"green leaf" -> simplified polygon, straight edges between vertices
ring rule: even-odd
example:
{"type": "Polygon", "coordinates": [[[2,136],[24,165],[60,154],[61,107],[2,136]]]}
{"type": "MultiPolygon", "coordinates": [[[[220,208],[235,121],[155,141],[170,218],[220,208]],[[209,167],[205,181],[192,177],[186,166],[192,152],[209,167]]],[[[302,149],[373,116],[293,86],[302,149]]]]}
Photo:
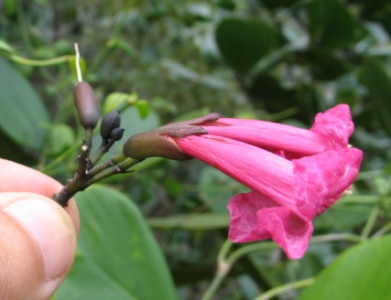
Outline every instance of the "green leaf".
{"type": "Polygon", "coordinates": [[[0,156],[1,158],[10,160],[23,164],[28,165],[32,165],[34,161],[34,159],[31,154],[30,152],[27,152],[13,141],[10,137],[0,130],[0,139],[1,143],[0,152],[0,156]]]}
{"type": "Polygon", "coordinates": [[[149,110],[149,103],[145,100],[138,100],[135,105],[138,111],[141,118],[144,119],[148,116],[149,110]]]}
{"type": "Polygon", "coordinates": [[[345,46],[352,42],[354,40],[355,24],[353,17],[348,10],[345,5],[336,0],[312,0],[308,6],[308,14],[310,22],[309,29],[310,30],[312,43],[319,46],[329,48],[333,48],[345,46]]]}
{"type": "Polygon", "coordinates": [[[260,2],[269,9],[276,9],[282,7],[288,7],[292,5],[293,5],[296,0],[261,0],[260,2]]]}
{"type": "Polygon", "coordinates": [[[391,95],[391,78],[387,75],[386,71],[382,65],[378,61],[372,60],[367,62],[360,68],[359,75],[360,81],[367,87],[370,92],[369,98],[371,101],[376,112],[379,117],[382,124],[387,133],[391,136],[391,101],[390,103],[391,95]]]}
{"type": "Polygon", "coordinates": [[[218,26],[216,30],[216,41],[219,49],[226,61],[238,72],[244,72],[248,70],[266,54],[269,52],[273,44],[275,35],[271,26],[264,21],[257,20],[225,19],[218,26]]]}
{"type": "Polygon", "coordinates": [[[177,298],[171,276],[158,245],[138,209],[129,198],[118,192],[109,188],[101,186],[94,186],[76,196],[81,218],[81,229],[76,260],[71,272],[68,276],[56,295],[57,299],[103,299],[163,299],[171,300],[177,298]]]}
{"type": "Polygon", "coordinates": [[[122,107],[126,105],[127,99],[129,95],[125,93],[116,92],[112,92],[114,93],[110,93],[106,98],[105,97],[103,110],[104,114],[106,114],[112,111],[117,109],[118,110],[122,107]]]}
{"type": "Polygon", "coordinates": [[[317,231],[325,231],[329,230],[340,231],[346,230],[347,231],[361,224],[365,223],[373,209],[373,204],[359,204],[355,203],[347,204],[341,204],[337,203],[324,213],[318,216],[314,221],[314,226],[317,231]]]}
{"type": "Polygon", "coordinates": [[[35,150],[41,150],[47,129],[45,127],[49,121],[48,113],[37,93],[27,80],[21,75],[4,59],[0,57],[0,127],[10,138],[20,145],[31,148],[35,150]]]}
{"type": "Polygon", "coordinates": [[[380,299],[391,299],[391,266],[390,262],[391,236],[387,236],[378,239],[365,242],[351,248],[342,254],[317,277],[315,283],[304,291],[299,298],[301,300],[327,300],[331,299],[336,300],[341,300],[352,299],[357,300],[380,299]]]}
{"type": "Polygon", "coordinates": [[[199,73],[198,73],[191,69],[176,61],[165,58],[161,61],[161,65],[168,70],[170,76],[174,79],[181,78],[186,80],[218,90],[226,90],[232,88],[229,82],[224,81],[219,78],[215,76],[199,73]]]}
{"type": "Polygon", "coordinates": [[[223,173],[218,170],[208,166],[203,168],[203,169],[200,175],[200,179],[199,194],[201,200],[208,206],[210,210],[216,213],[227,213],[227,209],[226,207],[229,200],[232,196],[241,192],[248,191],[248,189],[233,179],[227,176],[223,173]]]}
{"type": "Polygon", "coordinates": [[[64,124],[55,124],[50,127],[50,130],[48,140],[48,150],[49,154],[53,155],[57,155],[72,145],[75,141],[75,136],[73,131],[68,125],[64,124]]]}
{"type": "Polygon", "coordinates": [[[130,94],[123,93],[119,92],[114,92],[112,93],[111,93],[105,98],[104,103],[104,107],[103,109],[105,114],[109,113],[110,112],[115,109],[120,110],[124,109],[127,106],[132,106],[136,104],[137,104],[138,98],[138,97],[137,93],[133,92],[130,94]]]}
{"type": "Polygon", "coordinates": [[[344,74],[348,71],[348,66],[345,61],[339,58],[334,54],[329,51],[317,49],[318,50],[312,49],[304,53],[304,57],[306,58],[307,62],[311,69],[313,74],[316,79],[325,80],[333,80],[344,74]]]}

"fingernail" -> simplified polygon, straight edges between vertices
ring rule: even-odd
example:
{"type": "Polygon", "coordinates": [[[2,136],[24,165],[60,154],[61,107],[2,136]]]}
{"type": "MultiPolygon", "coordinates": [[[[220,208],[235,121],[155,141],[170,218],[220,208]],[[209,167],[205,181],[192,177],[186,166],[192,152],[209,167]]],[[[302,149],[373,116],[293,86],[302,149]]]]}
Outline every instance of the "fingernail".
{"type": "Polygon", "coordinates": [[[69,217],[61,207],[55,203],[51,203],[45,199],[24,199],[13,203],[2,210],[17,220],[34,238],[41,251],[44,263],[46,279],[54,279],[63,276],[68,272],[73,261],[76,247],[76,239],[72,223],[69,217]]]}

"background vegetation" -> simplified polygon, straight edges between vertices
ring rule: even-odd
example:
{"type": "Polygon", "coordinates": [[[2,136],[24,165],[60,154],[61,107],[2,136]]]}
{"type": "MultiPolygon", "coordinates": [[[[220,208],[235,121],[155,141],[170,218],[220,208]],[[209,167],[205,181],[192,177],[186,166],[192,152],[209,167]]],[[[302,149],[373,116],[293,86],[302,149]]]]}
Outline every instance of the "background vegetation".
{"type": "MultiPolygon", "coordinates": [[[[74,268],[55,299],[201,299],[252,299],[265,292],[290,282],[299,287],[315,283],[301,294],[300,299],[312,299],[315,290],[318,299],[390,299],[385,282],[390,283],[391,267],[387,267],[390,223],[391,69],[391,2],[384,0],[240,0],[92,1],[25,1],[5,0],[0,2],[0,156],[31,166],[63,182],[72,175],[76,167],[75,155],[82,142],[83,132],[78,125],[72,97],[72,88],[76,81],[73,44],[78,42],[83,60],[83,78],[93,86],[101,102],[102,113],[121,106],[126,137],[171,121],[198,116],[214,110],[230,117],[266,119],[309,128],[316,113],[340,103],[350,104],[356,127],[351,143],[366,152],[362,171],[351,196],[345,197],[329,211],[317,219],[315,237],[306,256],[300,261],[288,261],[278,248],[267,242],[233,246],[226,241],[228,218],[225,206],[231,195],[243,190],[242,186],[213,169],[197,161],[182,163],[157,159],[146,160],[133,174],[118,176],[77,195],[82,222],[79,250],[74,268]]],[[[301,291],[291,288],[280,299],[296,299],[301,291]]]]}

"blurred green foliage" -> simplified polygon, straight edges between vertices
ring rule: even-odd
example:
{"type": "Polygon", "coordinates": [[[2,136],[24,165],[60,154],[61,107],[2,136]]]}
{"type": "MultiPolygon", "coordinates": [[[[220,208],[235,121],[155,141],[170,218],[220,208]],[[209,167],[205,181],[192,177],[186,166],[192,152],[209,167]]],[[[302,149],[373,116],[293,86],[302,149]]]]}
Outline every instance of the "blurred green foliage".
{"type": "MultiPolygon", "coordinates": [[[[63,182],[72,175],[76,167],[75,155],[84,135],[77,123],[72,97],[72,86],[76,82],[73,43],[78,43],[83,59],[83,78],[93,86],[99,97],[102,110],[106,112],[116,107],[122,111],[126,136],[172,121],[201,115],[215,110],[226,116],[265,119],[309,128],[316,113],[340,103],[350,104],[356,127],[351,143],[365,152],[363,167],[352,196],[346,197],[316,221],[316,235],[345,232],[362,236],[364,241],[372,233],[388,233],[391,213],[390,205],[391,107],[391,5],[389,1],[349,0],[202,0],[130,1],[48,1],[44,0],[26,1],[6,0],[0,3],[0,105],[0,156],[26,164],[50,175],[63,182]]],[[[138,205],[127,209],[138,215],[141,210],[158,238],[160,248],[151,241],[151,252],[163,251],[181,299],[199,299],[214,276],[218,251],[226,237],[227,224],[223,225],[227,217],[224,207],[230,195],[243,190],[242,186],[209,167],[196,161],[181,163],[152,158],[142,163],[134,173],[109,179],[104,182],[131,198],[138,205]],[[182,224],[180,215],[191,215],[182,224]]],[[[254,252],[239,259],[214,299],[252,299],[261,292],[282,284],[314,276],[320,272],[337,256],[351,245],[352,241],[343,240],[313,245],[301,261],[287,261],[276,248],[254,252]]],[[[100,226],[89,206],[81,202],[82,223],[86,223],[81,235],[82,248],[70,277],[58,294],[58,298],[78,294],[78,289],[91,288],[119,275],[107,263],[108,273],[95,274],[96,281],[86,279],[90,270],[80,267],[96,255],[105,255],[93,249],[108,242],[104,237],[86,247],[83,236],[99,237],[99,233],[108,234],[100,226]]],[[[147,277],[149,272],[167,272],[164,262],[159,262],[158,270],[140,268],[139,272],[147,277]]],[[[116,221],[118,211],[105,202],[107,216],[116,221]]],[[[122,225],[132,227],[131,221],[117,222],[111,225],[119,231],[122,225]]],[[[132,299],[132,288],[126,289],[126,293],[114,299],[132,299]]],[[[112,255],[125,255],[118,245],[113,245],[112,255]]],[[[125,202],[122,196],[113,196],[112,205],[125,202]]],[[[291,291],[283,299],[294,299],[299,292],[291,291]]],[[[96,189],[78,197],[87,199],[96,189]]],[[[145,245],[133,246],[141,252],[145,245]]],[[[354,297],[346,293],[345,300],[354,297]]]]}

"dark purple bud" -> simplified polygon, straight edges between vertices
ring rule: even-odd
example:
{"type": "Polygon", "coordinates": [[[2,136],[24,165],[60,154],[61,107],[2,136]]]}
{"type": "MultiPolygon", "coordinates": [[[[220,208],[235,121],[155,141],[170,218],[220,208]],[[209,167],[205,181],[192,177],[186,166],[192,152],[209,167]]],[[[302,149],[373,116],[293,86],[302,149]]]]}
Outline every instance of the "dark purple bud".
{"type": "Polygon", "coordinates": [[[74,100],[75,104],[79,117],[80,124],[86,129],[94,129],[98,123],[99,119],[98,103],[95,95],[90,85],[86,82],[82,81],[83,82],[78,82],[73,91],[74,95],[74,100]]]}
{"type": "Polygon", "coordinates": [[[101,137],[106,140],[110,139],[111,138],[111,134],[114,129],[118,129],[120,127],[121,119],[119,112],[116,110],[114,110],[104,116],[102,122],[100,130],[101,137]]]}
{"type": "Polygon", "coordinates": [[[111,131],[110,138],[112,140],[119,141],[123,136],[124,129],[122,128],[115,128],[111,131]]]}

